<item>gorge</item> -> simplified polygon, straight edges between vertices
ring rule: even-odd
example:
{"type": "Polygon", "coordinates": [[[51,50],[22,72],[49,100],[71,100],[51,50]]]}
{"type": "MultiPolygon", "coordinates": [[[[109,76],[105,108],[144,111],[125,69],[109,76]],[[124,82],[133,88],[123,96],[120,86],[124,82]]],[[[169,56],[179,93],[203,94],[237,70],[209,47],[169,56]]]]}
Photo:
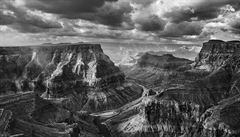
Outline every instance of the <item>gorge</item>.
{"type": "MultiPolygon", "coordinates": [[[[150,89],[147,89],[147,93],[138,102],[134,102],[130,108],[126,107],[121,108],[123,111],[119,114],[108,119],[106,122],[112,133],[119,137],[129,136],[130,137],[146,137],[150,136],[171,137],[235,137],[239,136],[239,128],[238,124],[239,118],[239,62],[239,41],[234,41],[226,42],[218,40],[211,40],[211,41],[204,43],[201,51],[195,61],[181,65],[172,69],[168,69],[153,65],[142,66],[138,64],[123,69],[128,77],[150,89]],[[159,76],[164,77],[164,80],[159,80],[159,76]]],[[[148,55],[148,60],[154,61],[156,64],[166,62],[169,59],[161,60],[154,60],[155,56],[148,55]]],[[[166,58],[166,55],[164,55],[157,58],[166,58]]],[[[140,59],[140,64],[145,57],[144,56],[140,59]]]]}
{"type": "Polygon", "coordinates": [[[240,41],[232,41],[226,42],[218,40],[210,40],[204,44],[199,54],[194,61],[176,57],[170,54],[156,55],[149,53],[142,54],[135,64],[128,66],[116,66],[104,52],[99,44],[75,43],[48,44],[36,46],[12,47],[0,47],[0,106],[1,110],[0,115],[0,127],[2,136],[51,137],[99,137],[103,136],[108,137],[167,137],[236,137],[240,136],[240,109],[239,83],[240,77],[239,73],[240,57],[240,41]]]}
{"type": "Polygon", "coordinates": [[[96,44],[81,44],[83,43],[69,44],[56,44],[20,47],[0,47],[0,81],[2,98],[0,103],[2,108],[12,113],[12,119],[6,132],[10,134],[18,134],[22,133],[26,136],[41,136],[45,137],[60,136],[75,136],[72,134],[80,134],[88,136],[98,136],[98,128],[93,124],[94,117],[89,116],[90,113],[113,109],[120,107],[128,102],[136,99],[141,96],[142,90],[139,86],[126,80],[124,75],[103,52],[100,45],[96,44]]]}

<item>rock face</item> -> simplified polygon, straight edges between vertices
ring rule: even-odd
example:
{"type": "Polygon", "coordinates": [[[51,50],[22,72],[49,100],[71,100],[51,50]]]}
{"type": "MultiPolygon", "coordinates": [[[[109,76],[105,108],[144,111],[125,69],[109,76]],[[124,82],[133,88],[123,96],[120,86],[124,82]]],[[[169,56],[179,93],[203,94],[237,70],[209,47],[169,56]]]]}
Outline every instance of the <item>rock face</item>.
{"type": "Polygon", "coordinates": [[[78,115],[78,112],[82,111],[87,113],[96,112],[117,108],[122,106],[128,102],[140,98],[142,91],[141,87],[125,80],[125,76],[103,52],[99,44],[86,44],[82,43],[70,44],[65,43],[61,44],[48,44],[37,46],[13,47],[0,47],[0,93],[3,97],[0,100],[0,107],[13,112],[13,121],[10,128],[14,134],[23,133],[27,136],[70,136],[74,133],[78,134],[81,127],[89,122],[89,125],[85,135],[93,136],[97,136],[97,128],[93,126],[92,119],[87,122],[83,120],[85,124],[80,124],[82,115],[78,115]],[[66,123],[60,125],[54,123],[66,123]],[[29,129],[33,132],[28,134],[29,129]],[[20,107],[15,107],[17,105],[20,107]],[[77,132],[72,131],[77,130],[77,132]]]}
{"type": "Polygon", "coordinates": [[[140,67],[156,67],[166,69],[175,69],[180,66],[185,65],[190,63],[191,61],[187,59],[179,58],[175,57],[171,54],[165,54],[161,56],[149,54],[150,53],[147,53],[142,56],[141,57],[137,62],[140,67]]]}
{"type": "Polygon", "coordinates": [[[7,110],[7,111],[3,109],[1,109],[0,112],[0,122],[1,120],[0,127],[0,136],[6,136],[10,135],[7,133],[7,129],[9,125],[9,123],[12,117],[12,112],[7,110]]]}
{"type": "MultiPolygon", "coordinates": [[[[163,90],[159,91],[155,88],[156,94],[145,94],[140,101],[133,106],[138,106],[137,108],[127,109],[116,116],[110,119],[106,122],[111,129],[112,133],[122,137],[127,136],[140,136],[144,137],[151,136],[172,137],[176,136],[187,137],[235,137],[240,136],[239,115],[239,82],[240,78],[239,72],[240,64],[239,55],[240,43],[237,41],[228,42],[218,41],[210,41],[205,43],[201,51],[192,68],[178,71],[176,77],[167,79],[167,86],[165,86],[163,90]]],[[[143,71],[141,73],[149,73],[143,71]]]]}
{"type": "Polygon", "coordinates": [[[106,98],[113,95],[110,90],[115,90],[116,94],[122,91],[121,95],[116,95],[116,99],[119,101],[124,97],[124,101],[115,103],[127,103],[125,98],[130,91],[131,90],[127,84],[124,84],[124,74],[114,64],[103,52],[100,45],[88,44],[60,44],[58,45],[23,47],[0,48],[0,67],[0,85],[3,86],[0,93],[5,94],[22,91],[36,91],[43,99],[54,98],[63,98],[78,94],[82,94],[81,98],[82,102],[77,102],[80,108],[90,109],[90,111],[99,111],[109,108],[108,104],[111,99],[106,98]],[[118,89],[125,88],[126,85],[126,93],[124,96],[124,91],[118,89]],[[83,106],[87,103],[94,106],[83,106]],[[98,106],[98,104],[103,105],[105,106],[98,106]],[[89,96],[85,98],[82,96],[89,96]]]}
{"type": "Polygon", "coordinates": [[[172,77],[175,77],[177,72],[184,68],[188,67],[192,67],[189,65],[193,62],[187,59],[179,58],[178,58],[170,54],[165,54],[161,56],[155,55],[149,53],[145,53],[138,59],[137,64],[126,68],[123,67],[121,68],[129,79],[133,79],[143,84],[149,88],[161,88],[165,83],[163,82],[172,77]]]}
{"type": "Polygon", "coordinates": [[[13,91],[21,90],[33,90],[30,88],[35,88],[33,81],[37,82],[42,80],[44,82],[45,88],[49,88],[52,92],[61,93],[61,90],[65,90],[64,84],[70,84],[76,82],[81,82],[77,84],[81,87],[81,83],[85,83],[90,86],[97,85],[101,86],[107,83],[118,84],[124,82],[124,76],[108,57],[104,54],[100,46],[101,45],[81,44],[70,44],[68,45],[55,45],[35,47],[24,47],[0,48],[1,57],[1,80],[10,79],[13,81],[11,86],[5,85],[7,89],[8,88],[12,88],[13,91]],[[58,78],[62,80],[63,84],[59,84],[58,78]]]}
{"type": "Polygon", "coordinates": [[[208,42],[204,43],[201,51],[196,59],[196,67],[200,69],[205,69],[209,71],[212,71],[218,68],[223,65],[224,65],[225,62],[235,54],[238,54],[239,52],[240,45],[240,41],[232,41],[226,42],[219,40],[211,40],[208,42]]]}

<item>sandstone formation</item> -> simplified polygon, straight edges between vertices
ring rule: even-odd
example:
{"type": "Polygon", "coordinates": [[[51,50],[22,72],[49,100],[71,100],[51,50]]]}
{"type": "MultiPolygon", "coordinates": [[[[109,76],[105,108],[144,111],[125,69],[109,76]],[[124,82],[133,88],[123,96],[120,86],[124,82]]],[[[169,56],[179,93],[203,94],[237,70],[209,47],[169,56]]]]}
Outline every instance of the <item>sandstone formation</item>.
{"type": "Polygon", "coordinates": [[[185,65],[190,63],[192,61],[186,60],[188,59],[174,57],[172,54],[165,54],[161,56],[149,54],[150,53],[147,53],[142,56],[141,57],[137,62],[140,67],[156,67],[166,69],[175,69],[180,66],[185,65]]]}
{"type": "Polygon", "coordinates": [[[91,44],[77,43],[75,44],[64,43],[60,44],[46,44],[38,46],[10,47],[0,47],[0,93],[0,107],[12,113],[12,120],[8,129],[9,135],[20,134],[27,136],[48,137],[60,136],[69,137],[82,135],[83,136],[99,136],[99,130],[94,124],[94,117],[90,116],[89,113],[113,109],[120,107],[131,101],[140,97],[142,93],[142,88],[136,84],[126,81],[124,75],[104,53],[99,44],[91,44]]]}
{"type": "Polygon", "coordinates": [[[234,55],[238,53],[240,48],[240,41],[232,41],[226,42],[219,40],[211,40],[208,42],[204,43],[201,51],[196,59],[196,66],[194,67],[201,69],[205,69],[209,71],[212,71],[219,68],[220,67],[230,58],[234,55]]]}
{"type": "MultiPolygon", "coordinates": [[[[148,94],[143,94],[144,96],[129,109],[126,109],[113,117],[109,118],[106,122],[112,133],[119,137],[129,136],[130,137],[145,137],[149,136],[172,137],[236,137],[240,136],[239,115],[239,68],[240,64],[239,56],[240,42],[236,41],[226,42],[216,40],[212,40],[203,44],[203,47],[196,60],[190,67],[184,67],[177,71],[175,77],[170,77],[167,75],[168,79],[165,79],[166,84],[161,88],[153,88],[154,90],[145,89],[148,94]]],[[[146,86],[145,82],[141,78],[137,82],[146,86]]],[[[142,75],[148,75],[149,71],[141,71],[142,75]]],[[[134,75],[130,76],[134,79],[134,75]]],[[[160,87],[164,85],[159,84],[160,87]]],[[[156,72],[155,75],[159,75],[156,72]]]]}
{"type": "Polygon", "coordinates": [[[137,64],[126,68],[122,67],[121,68],[125,73],[128,79],[133,79],[143,84],[149,88],[159,88],[163,86],[163,84],[168,84],[163,82],[169,81],[167,79],[171,78],[176,76],[177,71],[181,71],[179,70],[184,69],[187,67],[192,67],[189,65],[193,62],[187,59],[179,58],[178,58],[170,54],[165,54],[160,56],[148,53],[144,53],[137,61],[137,64]]]}
{"type": "Polygon", "coordinates": [[[240,89],[240,41],[234,41],[226,42],[218,40],[211,40],[208,42],[204,43],[201,51],[194,62],[189,60],[175,57],[169,54],[158,56],[159,55],[144,54],[138,59],[137,64],[129,67],[121,67],[125,74],[125,76],[103,52],[100,45],[78,43],[76,44],[63,44],[4,48],[0,48],[0,91],[1,95],[0,100],[0,127],[2,136],[25,136],[29,137],[33,136],[42,137],[77,137],[81,136],[94,137],[106,136],[119,137],[146,137],[150,136],[157,137],[236,137],[240,136],[240,127],[239,123],[240,119],[240,89]]]}

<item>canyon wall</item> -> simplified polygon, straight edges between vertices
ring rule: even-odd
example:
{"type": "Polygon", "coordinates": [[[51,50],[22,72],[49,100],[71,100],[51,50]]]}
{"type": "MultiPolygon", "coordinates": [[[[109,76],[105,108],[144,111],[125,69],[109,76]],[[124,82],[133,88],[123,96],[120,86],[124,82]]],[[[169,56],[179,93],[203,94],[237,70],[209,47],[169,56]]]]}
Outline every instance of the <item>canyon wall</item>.
{"type": "Polygon", "coordinates": [[[22,133],[26,136],[70,136],[81,133],[87,136],[98,136],[98,129],[94,125],[90,116],[88,121],[77,113],[83,112],[87,115],[93,112],[98,112],[106,110],[113,109],[120,107],[131,101],[140,97],[143,89],[139,86],[126,80],[124,75],[117,66],[115,66],[108,56],[104,54],[100,44],[92,44],[78,43],[74,44],[66,43],[61,44],[47,44],[35,46],[11,47],[0,47],[0,107],[13,113],[12,121],[8,130],[9,133],[14,134],[22,133]],[[82,128],[86,126],[90,128],[82,128]],[[80,128],[85,130],[79,130],[80,128]]]}
{"type": "MultiPolygon", "coordinates": [[[[153,88],[155,90],[148,90],[157,94],[149,94],[143,97],[137,106],[140,106],[136,109],[128,110],[111,119],[111,118],[106,122],[114,135],[123,137],[126,136],[133,137],[138,136],[145,137],[149,136],[172,137],[236,137],[240,135],[239,132],[240,127],[238,123],[240,119],[239,106],[239,86],[240,74],[239,76],[240,61],[239,56],[240,42],[236,41],[226,42],[215,40],[204,43],[201,51],[195,61],[191,66],[191,68],[187,68],[175,72],[178,74],[174,77],[168,77],[166,86],[160,90],[153,88]]],[[[148,71],[140,72],[148,74],[148,71]]]]}
{"type": "Polygon", "coordinates": [[[209,71],[212,71],[220,67],[229,59],[234,55],[239,53],[240,45],[240,41],[230,41],[226,42],[219,40],[211,40],[203,44],[203,46],[198,56],[196,59],[196,66],[194,67],[201,69],[205,69],[209,71]]]}

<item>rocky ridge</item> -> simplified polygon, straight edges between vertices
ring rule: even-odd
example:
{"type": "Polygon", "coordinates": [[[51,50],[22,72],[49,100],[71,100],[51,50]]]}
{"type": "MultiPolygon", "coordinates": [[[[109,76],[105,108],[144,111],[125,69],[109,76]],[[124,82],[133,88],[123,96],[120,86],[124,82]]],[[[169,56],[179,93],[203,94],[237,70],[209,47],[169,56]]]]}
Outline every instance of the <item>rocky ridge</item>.
{"type": "Polygon", "coordinates": [[[98,129],[93,122],[94,118],[89,115],[91,113],[117,108],[141,96],[142,90],[139,86],[126,80],[124,75],[104,53],[99,44],[92,44],[78,43],[74,44],[66,43],[60,44],[48,44],[37,46],[13,47],[0,47],[0,93],[2,96],[0,99],[0,107],[13,112],[13,119],[8,129],[9,133],[15,134],[22,133],[26,136],[64,136],[78,136],[78,134],[89,136],[98,136],[98,129]]]}
{"type": "MultiPolygon", "coordinates": [[[[145,53],[138,59],[136,65],[125,67],[120,67],[121,69],[126,75],[128,79],[133,79],[141,83],[145,86],[149,88],[159,88],[168,83],[163,83],[169,79],[169,78],[174,77],[175,77],[177,72],[189,67],[191,67],[190,65],[193,61],[187,60],[189,59],[180,58],[176,57],[171,54],[165,54],[160,56],[149,53],[145,53]]],[[[157,89],[160,90],[162,89],[157,89]]]]}
{"type": "MultiPolygon", "coordinates": [[[[239,103],[239,53],[240,43],[237,41],[226,42],[213,40],[203,44],[202,49],[191,68],[187,68],[178,72],[176,77],[167,79],[168,80],[167,85],[163,90],[148,90],[145,92],[155,92],[155,94],[145,94],[141,100],[134,105],[139,107],[124,111],[117,115],[107,120],[108,127],[110,127],[111,131],[119,137],[124,136],[128,136],[132,137],[139,136],[145,137],[150,136],[173,137],[173,136],[190,137],[235,137],[239,136],[239,113],[238,109],[240,104],[239,103]],[[194,74],[195,78],[191,78],[194,74]]],[[[141,73],[149,73],[143,71],[141,73]]]]}
{"type": "Polygon", "coordinates": [[[240,41],[230,41],[226,42],[219,40],[211,40],[209,41],[203,44],[203,45],[202,49],[199,54],[197,58],[196,57],[196,62],[195,67],[201,69],[205,69],[209,71],[212,71],[220,67],[225,64],[226,61],[234,55],[238,53],[239,53],[240,45],[240,41]]]}
{"type": "Polygon", "coordinates": [[[173,68],[175,69],[180,66],[188,64],[191,62],[190,60],[182,58],[178,58],[174,56],[171,54],[165,54],[161,56],[149,54],[150,53],[147,53],[143,55],[138,59],[137,64],[138,66],[143,67],[154,67],[166,69],[173,69],[173,68]]]}

